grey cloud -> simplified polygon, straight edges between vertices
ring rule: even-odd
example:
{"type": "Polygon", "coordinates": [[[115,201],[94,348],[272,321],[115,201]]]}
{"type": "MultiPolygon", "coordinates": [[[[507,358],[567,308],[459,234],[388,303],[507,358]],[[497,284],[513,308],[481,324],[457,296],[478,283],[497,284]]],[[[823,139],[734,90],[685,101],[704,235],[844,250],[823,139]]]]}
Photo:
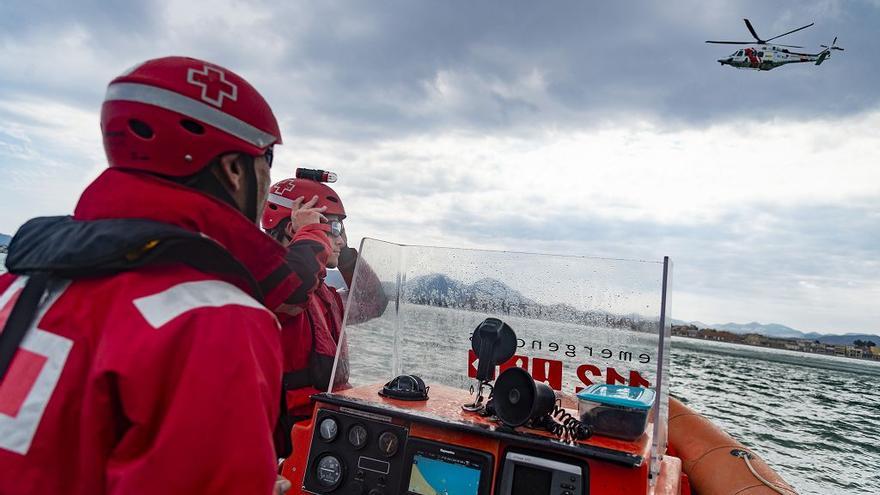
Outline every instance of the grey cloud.
{"type": "Polygon", "coordinates": [[[351,136],[371,137],[375,134],[417,132],[447,127],[493,130],[546,125],[583,126],[597,122],[643,116],[675,125],[701,125],[737,118],[806,118],[857,113],[877,106],[878,96],[871,81],[877,79],[877,39],[874,33],[880,17],[877,7],[870,4],[848,4],[846,12],[817,15],[816,4],[751,2],[742,6],[765,37],[815,19],[818,25],[792,39],[811,49],[838,34],[850,49],[820,68],[807,65],[780,68],[765,74],[719,67],[715,60],[730,52],[732,47],[703,44],[705,38],[748,38],[740,13],[717,4],[644,4],[571,2],[548,4],[392,3],[329,8],[334,15],[316,15],[327,22],[310,24],[291,47],[285,66],[321,67],[324,75],[323,83],[309,109],[343,125],[334,129],[301,125],[299,132],[338,132],[351,136]],[[431,82],[442,72],[460,76],[466,99],[459,110],[446,115],[441,107],[420,116],[406,110],[419,107],[431,98],[431,82]],[[535,70],[545,77],[545,88],[516,98],[505,95],[493,86],[512,85],[535,70]],[[334,31],[332,19],[337,15],[358,20],[365,27],[351,36],[334,31]],[[712,10],[730,11],[728,16],[715,15],[709,20],[697,21],[712,10]]]}
{"type": "Polygon", "coordinates": [[[33,0],[26,2],[4,2],[0,8],[0,29],[8,35],[12,34],[19,36],[25,33],[40,30],[49,36],[63,26],[80,26],[94,33],[99,37],[109,35],[123,35],[130,37],[149,34],[157,28],[157,2],[147,1],[130,2],[123,0],[80,0],[73,2],[46,0],[33,0]]]}
{"type": "MultiPolygon", "coordinates": [[[[846,115],[876,108],[879,96],[874,87],[880,73],[880,40],[876,35],[880,9],[871,2],[759,2],[755,0],[731,6],[725,2],[628,3],[624,2],[406,2],[317,2],[236,4],[236,9],[260,11],[270,17],[259,25],[211,29],[201,25],[174,36],[182,48],[193,47],[257,81],[295,136],[364,140],[456,129],[484,132],[527,132],[536,127],[587,127],[605,122],[646,118],[671,126],[709,125],[723,120],[788,118],[795,119],[846,115]],[[732,51],[732,47],[702,43],[709,38],[748,39],[741,17],[748,16],[765,38],[814,20],[817,26],[785,40],[812,49],[838,35],[846,49],[820,68],[806,64],[759,73],[719,67],[715,60],[732,51]],[[445,74],[457,95],[452,101],[441,99],[436,80],[445,74]],[[276,53],[264,53],[267,39],[276,53]]],[[[114,72],[155,53],[156,46],[168,47],[157,4],[44,3],[3,6],[5,38],[13,40],[39,30],[47,36],[65,26],[80,25],[89,32],[88,49],[120,66],[114,72]]],[[[95,82],[92,74],[71,74],[70,91],[60,91],[62,84],[46,84],[13,75],[2,76],[5,95],[53,90],[51,97],[92,104],[99,99],[106,81],[95,82]]]]}
{"type": "Polygon", "coordinates": [[[36,0],[24,2],[9,1],[0,3],[0,56],[8,70],[0,72],[0,99],[17,99],[23,97],[58,101],[75,107],[94,109],[98,107],[108,80],[126,68],[144,59],[162,38],[160,13],[161,5],[154,1],[129,2],[122,0],[103,1],[99,0],[68,1],[36,0]],[[8,60],[14,55],[19,56],[21,49],[29,54],[23,58],[8,60]],[[33,47],[45,48],[44,52],[33,53],[33,47]]]}

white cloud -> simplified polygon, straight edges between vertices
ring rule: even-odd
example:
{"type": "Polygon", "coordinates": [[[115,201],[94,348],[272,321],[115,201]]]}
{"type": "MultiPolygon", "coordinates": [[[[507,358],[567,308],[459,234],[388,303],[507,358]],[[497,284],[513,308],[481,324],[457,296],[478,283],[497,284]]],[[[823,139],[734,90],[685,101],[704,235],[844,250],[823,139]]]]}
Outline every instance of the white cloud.
{"type": "MultiPolygon", "coordinates": [[[[538,131],[531,137],[516,138],[499,135],[450,134],[421,136],[373,144],[336,142],[311,149],[300,147],[282,155],[298,162],[324,164],[343,171],[340,187],[353,188],[357,197],[370,197],[381,187],[381,196],[407,202],[408,211],[427,203],[436,215],[454,204],[468,213],[489,218],[516,213],[559,218],[584,214],[610,219],[637,220],[676,225],[689,225],[718,221],[724,214],[743,205],[766,203],[782,206],[845,202],[851,198],[880,197],[880,137],[880,112],[863,116],[825,121],[752,123],[744,122],[700,129],[666,132],[656,126],[643,124],[628,128],[606,128],[595,133],[538,131]]],[[[773,219],[758,214],[749,231],[773,230],[773,219]]]]}
{"type": "Polygon", "coordinates": [[[3,215],[0,221],[0,232],[11,233],[28,218],[51,214],[63,214],[71,212],[81,191],[105,166],[97,112],[84,111],[72,106],[53,101],[23,97],[8,101],[0,101],[0,172],[5,178],[0,187],[3,215]]]}
{"type": "Polygon", "coordinates": [[[5,89],[10,86],[17,86],[24,90],[39,88],[57,91],[59,96],[69,96],[83,91],[92,92],[106,84],[107,60],[100,49],[94,45],[94,39],[88,28],[80,25],[73,25],[24,33],[17,37],[0,37],[0,72],[3,84],[0,89],[5,89]]]}

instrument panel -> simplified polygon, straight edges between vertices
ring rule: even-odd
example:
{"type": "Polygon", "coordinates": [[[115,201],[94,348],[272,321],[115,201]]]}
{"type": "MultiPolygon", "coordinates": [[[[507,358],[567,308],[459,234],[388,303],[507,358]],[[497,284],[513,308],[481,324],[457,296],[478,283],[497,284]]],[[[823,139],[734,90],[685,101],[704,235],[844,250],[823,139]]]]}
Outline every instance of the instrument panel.
{"type": "Polygon", "coordinates": [[[481,450],[410,436],[408,426],[393,423],[391,417],[344,408],[339,410],[321,408],[316,413],[309,454],[302,486],[308,493],[321,494],[391,495],[434,495],[440,493],[455,495],[489,495],[494,492],[499,495],[585,495],[589,493],[589,468],[585,462],[576,458],[532,450],[505,449],[496,467],[494,455],[481,450]]]}
{"type": "Polygon", "coordinates": [[[404,427],[369,417],[322,409],[318,411],[305,475],[303,481],[304,488],[313,493],[337,493],[375,495],[397,494],[401,483],[403,448],[406,444],[408,432],[404,427]]]}

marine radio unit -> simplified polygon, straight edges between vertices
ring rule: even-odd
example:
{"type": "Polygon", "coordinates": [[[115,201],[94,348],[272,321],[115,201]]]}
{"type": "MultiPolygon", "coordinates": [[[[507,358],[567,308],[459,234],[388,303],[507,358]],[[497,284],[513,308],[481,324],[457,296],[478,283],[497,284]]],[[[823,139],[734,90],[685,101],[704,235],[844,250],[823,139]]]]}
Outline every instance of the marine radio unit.
{"type": "Polygon", "coordinates": [[[585,464],[568,461],[561,461],[548,458],[546,454],[530,454],[521,452],[507,451],[501,471],[500,485],[498,495],[532,495],[536,494],[559,495],[571,495],[584,493],[584,480],[587,470],[585,464]]]}

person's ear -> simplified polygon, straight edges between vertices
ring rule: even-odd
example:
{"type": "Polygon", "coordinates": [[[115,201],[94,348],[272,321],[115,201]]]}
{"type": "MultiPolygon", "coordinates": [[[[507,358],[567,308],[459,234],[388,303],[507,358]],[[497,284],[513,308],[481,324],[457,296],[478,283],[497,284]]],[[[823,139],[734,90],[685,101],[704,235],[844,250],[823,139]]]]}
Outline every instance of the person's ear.
{"type": "Polygon", "coordinates": [[[230,153],[220,157],[218,174],[220,180],[229,190],[232,194],[244,189],[246,180],[244,166],[240,163],[238,154],[230,153]]]}
{"type": "Polygon", "coordinates": [[[285,226],[285,231],[286,235],[292,239],[294,236],[295,232],[293,228],[293,222],[288,222],[285,226]]]}

